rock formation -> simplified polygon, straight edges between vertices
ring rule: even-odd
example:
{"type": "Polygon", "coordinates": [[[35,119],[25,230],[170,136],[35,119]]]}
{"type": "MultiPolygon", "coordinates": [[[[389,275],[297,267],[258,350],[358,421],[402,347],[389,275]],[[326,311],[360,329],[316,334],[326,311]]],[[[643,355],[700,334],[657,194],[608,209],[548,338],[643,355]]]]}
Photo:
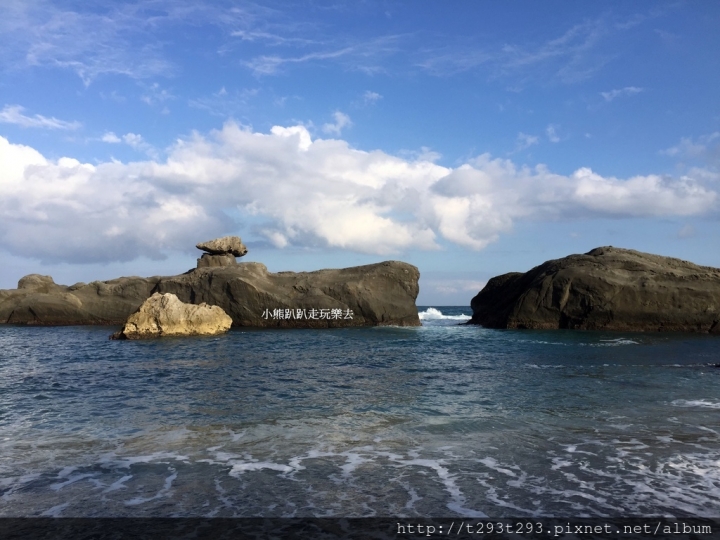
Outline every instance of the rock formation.
{"type": "Polygon", "coordinates": [[[20,278],[18,289],[0,290],[0,322],[16,324],[64,325],[87,324],[122,324],[152,293],[160,278],[125,277],[104,282],[96,281],[88,284],[80,283],[68,287],[56,284],[50,276],[41,276],[34,274],[20,278]]]}
{"type": "Polygon", "coordinates": [[[206,253],[197,259],[197,268],[228,266],[236,265],[237,263],[235,256],[231,254],[213,255],[206,253]]]}
{"type": "Polygon", "coordinates": [[[418,292],[419,273],[416,267],[400,262],[390,261],[360,267],[299,273],[287,272],[271,273],[261,263],[243,263],[227,266],[197,268],[178,276],[141,278],[127,277],[102,282],[80,283],[70,286],[56,285],[49,276],[27,276],[21,279],[18,289],[0,290],[0,323],[47,325],[96,324],[121,325],[154,293],[173,293],[184,303],[218,305],[232,318],[234,326],[301,328],[390,325],[415,326],[420,324],[415,303],[418,292]]]}
{"type": "Polygon", "coordinates": [[[247,249],[242,242],[239,236],[227,236],[198,244],[197,243],[196,247],[206,252],[197,261],[197,268],[229,266],[237,264],[235,257],[241,257],[247,254],[247,249]]]}
{"type": "Polygon", "coordinates": [[[233,319],[234,325],[261,327],[327,327],[387,325],[420,326],[415,300],[419,292],[417,268],[403,262],[389,261],[357,267],[309,272],[286,272],[270,273],[262,263],[240,263],[234,266],[197,269],[182,275],[161,279],[157,285],[157,292],[172,292],[185,302],[197,303],[202,302],[222,307],[233,319]]]}
{"type": "Polygon", "coordinates": [[[473,316],[469,324],[477,324],[492,328],[579,329],[594,329],[628,331],[669,331],[720,332],[720,269],[700,266],[682,260],[611,247],[599,247],[583,255],[571,255],[561,259],[548,261],[524,273],[510,273],[492,278],[471,302],[473,316]]]}
{"type": "Polygon", "coordinates": [[[196,335],[209,336],[221,334],[229,330],[233,321],[219,306],[209,306],[205,303],[194,305],[181,302],[175,295],[170,293],[165,294],[155,293],[146,300],[135,313],[130,316],[121,330],[112,335],[110,339],[138,339],[171,336],[189,336],[196,335]]]}

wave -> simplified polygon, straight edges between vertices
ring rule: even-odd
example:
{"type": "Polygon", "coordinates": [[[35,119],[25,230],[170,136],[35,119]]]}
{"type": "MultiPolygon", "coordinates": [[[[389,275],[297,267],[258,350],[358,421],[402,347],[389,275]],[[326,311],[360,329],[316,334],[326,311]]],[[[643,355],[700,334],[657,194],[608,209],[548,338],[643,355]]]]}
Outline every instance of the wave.
{"type": "Polygon", "coordinates": [[[561,342],[532,339],[518,339],[515,341],[519,342],[546,345],[552,345],[573,347],[576,346],[603,347],[610,347],[641,344],[641,342],[626,338],[618,338],[614,339],[600,339],[599,342],[593,342],[589,343],[585,342],[577,342],[567,341],[561,342]]]}
{"type": "Polygon", "coordinates": [[[691,400],[678,399],[671,402],[672,405],[680,407],[698,407],[716,409],[720,409],[720,403],[707,400],[703,399],[691,400]]]}
{"type": "Polygon", "coordinates": [[[625,338],[618,338],[614,339],[601,339],[599,343],[594,343],[590,345],[600,347],[629,345],[640,344],[640,342],[631,339],[625,338]]]}
{"type": "Polygon", "coordinates": [[[458,320],[465,321],[471,318],[469,315],[445,315],[439,310],[430,306],[426,311],[418,313],[420,320],[424,321],[431,320],[458,320]]]}

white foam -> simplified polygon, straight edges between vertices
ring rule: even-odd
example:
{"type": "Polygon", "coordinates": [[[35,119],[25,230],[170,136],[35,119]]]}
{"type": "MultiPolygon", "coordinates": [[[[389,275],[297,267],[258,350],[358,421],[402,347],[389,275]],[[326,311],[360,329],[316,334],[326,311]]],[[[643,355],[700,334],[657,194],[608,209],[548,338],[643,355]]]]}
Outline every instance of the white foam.
{"type": "Polygon", "coordinates": [[[357,453],[347,453],[346,456],[347,460],[345,464],[340,467],[343,472],[343,477],[350,477],[357,467],[363,463],[372,461],[363,457],[357,453]]]}
{"type": "Polygon", "coordinates": [[[417,501],[421,500],[421,497],[417,493],[415,489],[407,483],[402,483],[403,487],[407,490],[410,499],[406,502],[405,507],[408,510],[415,510],[414,506],[417,501]]]}
{"type": "Polygon", "coordinates": [[[420,320],[451,320],[466,321],[470,319],[471,317],[467,315],[445,315],[439,310],[430,306],[426,311],[418,313],[420,320]]]}
{"type": "Polygon", "coordinates": [[[681,399],[679,400],[675,400],[671,402],[672,405],[680,407],[697,407],[715,409],[720,409],[720,402],[707,400],[703,399],[695,400],[685,400],[681,399]]]}
{"type": "Polygon", "coordinates": [[[399,460],[398,463],[405,465],[415,465],[429,468],[435,471],[438,477],[444,485],[452,500],[446,504],[447,508],[463,516],[477,518],[485,518],[489,516],[480,511],[465,507],[466,500],[455,480],[456,476],[449,473],[448,469],[442,465],[440,461],[432,459],[416,459],[407,460],[399,460]]]}
{"type": "Polygon", "coordinates": [[[61,514],[64,509],[70,504],[68,503],[63,503],[50,508],[41,514],[39,514],[43,517],[49,517],[58,518],[61,514]]]}
{"type": "Polygon", "coordinates": [[[617,338],[615,339],[601,339],[600,343],[592,344],[592,346],[614,346],[631,345],[640,344],[640,342],[636,341],[626,338],[617,338]]]}
{"type": "Polygon", "coordinates": [[[58,491],[64,487],[71,484],[90,477],[94,474],[86,473],[84,474],[80,474],[74,475],[69,477],[66,481],[53,484],[49,487],[55,491],[58,491]]]}
{"type": "Polygon", "coordinates": [[[567,346],[565,347],[579,346],[602,347],[609,347],[631,345],[635,345],[640,344],[640,342],[625,338],[617,338],[613,339],[600,339],[599,342],[587,343],[557,342],[533,339],[518,339],[517,342],[522,342],[546,345],[567,346]]]}
{"type": "Polygon", "coordinates": [[[21,476],[13,477],[0,478],[0,485],[3,489],[4,493],[0,496],[0,500],[3,500],[7,501],[13,498],[14,494],[24,486],[40,478],[41,474],[39,473],[29,473],[21,476]]]}
{"type": "Polygon", "coordinates": [[[191,459],[187,456],[170,452],[159,451],[148,455],[119,457],[113,451],[100,457],[99,464],[105,468],[128,468],[137,463],[167,463],[171,460],[181,461],[188,463],[191,459]]]}
{"type": "Polygon", "coordinates": [[[585,454],[594,456],[598,454],[595,453],[582,450],[578,450],[576,444],[570,444],[572,445],[567,445],[565,448],[566,452],[570,453],[585,454]]]}
{"type": "Polygon", "coordinates": [[[264,470],[262,469],[274,470],[283,473],[292,473],[295,469],[288,465],[269,462],[242,462],[240,463],[233,463],[229,474],[236,477],[246,472],[264,470]]]}
{"type": "Polygon", "coordinates": [[[478,460],[479,462],[496,471],[511,477],[516,477],[517,475],[511,470],[506,468],[500,467],[496,459],[490,457],[486,457],[486,458],[478,460]]]}
{"type": "Polygon", "coordinates": [[[132,475],[126,475],[121,478],[113,483],[102,492],[107,493],[121,489],[127,489],[127,486],[124,485],[124,483],[132,478],[132,475]]]}
{"type": "Polygon", "coordinates": [[[154,496],[145,498],[146,497],[136,497],[127,501],[125,501],[125,505],[130,506],[138,505],[147,502],[163,497],[167,497],[171,495],[171,490],[173,481],[177,478],[178,474],[174,469],[170,468],[168,469],[173,473],[165,479],[164,485],[162,489],[157,492],[154,496]]]}

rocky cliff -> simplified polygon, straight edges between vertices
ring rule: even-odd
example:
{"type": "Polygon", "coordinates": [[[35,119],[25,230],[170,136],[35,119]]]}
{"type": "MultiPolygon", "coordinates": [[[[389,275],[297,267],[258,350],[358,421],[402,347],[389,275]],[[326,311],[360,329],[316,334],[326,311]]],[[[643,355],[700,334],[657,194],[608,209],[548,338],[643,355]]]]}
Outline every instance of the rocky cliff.
{"type": "Polygon", "coordinates": [[[182,302],[220,306],[232,319],[234,326],[272,327],[334,327],[387,325],[416,326],[420,324],[415,303],[418,292],[419,273],[416,267],[405,263],[392,261],[351,268],[296,273],[292,272],[272,273],[261,263],[234,263],[221,266],[202,266],[180,275],[168,277],[123,277],[118,279],[66,286],[55,284],[51,277],[34,274],[21,279],[16,290],[0,290],[0,323],[47,325],[96,324],[121,325],[154,293],[174,293],[182,302]]]}
{"type": "Polygon", "coordinates": [[[720,333],[720,269],[700,266],[682,260],[611,247],[599,247],[583,255],[573,255],[560,259],[547,261],[525,273],[511,273],[492,278],[471,302],[473,317],[469,323],[493,328],[580,329],[595,329],[629,331],[686,331],[720,333]]]}

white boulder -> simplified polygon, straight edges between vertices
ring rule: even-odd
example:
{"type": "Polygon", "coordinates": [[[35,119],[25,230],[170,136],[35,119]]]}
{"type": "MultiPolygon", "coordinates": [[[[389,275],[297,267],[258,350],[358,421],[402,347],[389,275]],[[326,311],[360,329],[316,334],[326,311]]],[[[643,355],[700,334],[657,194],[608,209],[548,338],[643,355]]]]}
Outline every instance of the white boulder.
{"type": "Polygon", "coordinates": [[[156,292],[142,304],[138,310],[129,317],[121,330],[111,336],[111,339],[138,339],[171,336],[189,336],[193,335],[206,336],[221,334],[229,330],[233,320],[219,306],[210,306],[205,303],[197,305],[184,303],[171,293],[161,294],[156,292]]]}

